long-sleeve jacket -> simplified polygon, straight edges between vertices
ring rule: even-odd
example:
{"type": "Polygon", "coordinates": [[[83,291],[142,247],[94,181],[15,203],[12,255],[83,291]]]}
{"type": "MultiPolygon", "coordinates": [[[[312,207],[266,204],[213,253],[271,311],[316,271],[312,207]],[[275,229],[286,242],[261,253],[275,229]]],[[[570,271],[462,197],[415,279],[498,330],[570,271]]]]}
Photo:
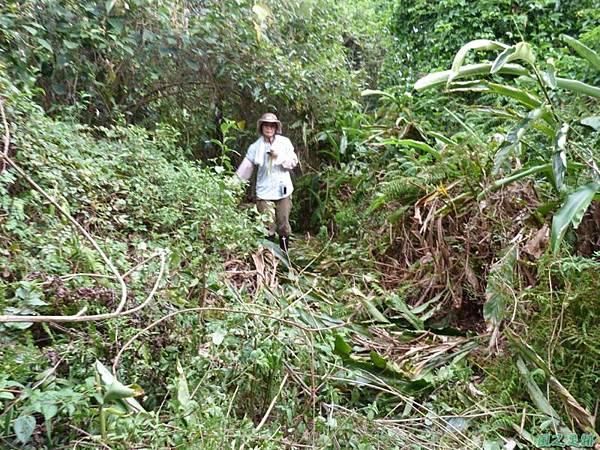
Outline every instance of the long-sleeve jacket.
{"type": "Polygon", "coordinates": [[[249,147],[246,155],[236,172],[240,178],[246,180],[250,178],[254,169],[254,165],[258,165],[258,171],[256,189],[256,194],[259,199],[266,200],[278,200],[289,196],[293,191],[293,186],[290,175],[290,171],[298,164],[298,159],[290,140],[282,135],[275,135],[271,143],[267,142],[262,136],[249,147]],[[272,158],[271,152],[277,153],[277,158],[272,158]]]}

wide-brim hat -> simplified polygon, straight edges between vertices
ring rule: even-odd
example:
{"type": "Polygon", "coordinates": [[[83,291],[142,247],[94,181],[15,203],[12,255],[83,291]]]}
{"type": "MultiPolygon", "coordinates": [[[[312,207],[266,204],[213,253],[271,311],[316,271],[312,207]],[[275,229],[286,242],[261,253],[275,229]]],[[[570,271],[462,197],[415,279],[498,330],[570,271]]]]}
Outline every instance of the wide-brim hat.
{"type": "Polygon", "coordinates": [[[276,133],[281,135],[282,131],[282,125],[275,114],[271,113],[264,113],[257,122],[257,131],[260,136],[261,134],[261,127],[262,123],[274,123],[277,125],[277,129],[276,133]]]}

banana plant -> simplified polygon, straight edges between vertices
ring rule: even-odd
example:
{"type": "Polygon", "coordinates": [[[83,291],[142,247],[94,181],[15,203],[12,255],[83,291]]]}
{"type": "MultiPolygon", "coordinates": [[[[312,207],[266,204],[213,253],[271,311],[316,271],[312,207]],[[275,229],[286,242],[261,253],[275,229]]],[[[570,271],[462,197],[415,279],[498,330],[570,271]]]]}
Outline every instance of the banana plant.
{"type": "MultiPolygon", "coordinates": [[[[516,123],[505,136],[495,155],[493,173],[498,176],[510,169],[509,162],[511,155],[523,153],[524,138],[534,130],[547,140],[552,151],[548,161],[540,162],[539,158],[533,158],[525,165],[497,180],[480,194],[479,198],[492,191],[522,178],[536,174],[545,174],[562,200],[562,205],[553,218],[550,246],[553,252],[557,252],[564,236],[569,227],[577,228],[592,200],[600,195],[600,172],[590,150],[590,158],[584,157],[577,161],[568,161],[569,134],[573,121],[562,117],[561,107],[552,101],[551,91],[555,91],[559,96],[561,89],[600,100],[600,88],[577,80],[557,76],[552,58],[547,61],[546,67],[542,70],[531,45],[523,41],[511,46],[500,42],[484,39],[477,39],[466,44],[458,51],[449,70],[431,73],[417,81],[414,87],[416,91],[445,87],[446,91],[452,93],[476,93],[497,95],[516,103],[521,108],[521,112],[510,109],[487,108],[489,112],[501,117],[514,119],[516,123]],[[593,180],[583,185],[569,186],[566,180],[567,171],[587,167],[593,180]],[[498,51],[493,61],[464,65],[468,53],[479,51],[498,51]],[[505,78],[506,82],[496,82],[483,77],[495,75],[505,78]],[[507,75],[520,78],[522,82],[508,82],[507,75]],[[532,83],[538,86],[536,90],[530,88],[532,83]]],[[[600,55],[573,37],[563,35],[561,39],[594,69],[600,71],[600,55]]],[[[580,124],[592,127],[597,131],[600,127],[600,117],[594,116],[577,120],[580,124]]]]}

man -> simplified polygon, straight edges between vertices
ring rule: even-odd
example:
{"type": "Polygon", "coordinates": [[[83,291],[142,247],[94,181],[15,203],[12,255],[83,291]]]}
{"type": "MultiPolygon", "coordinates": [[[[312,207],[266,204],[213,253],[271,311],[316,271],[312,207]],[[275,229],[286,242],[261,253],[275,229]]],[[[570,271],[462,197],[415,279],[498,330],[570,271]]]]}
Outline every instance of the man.
{"type": "Polygon", "coordinates": [[[289,139],[281,135],[282,126],[275,114],[265,112],[257,122],[257,129],[259,137],[248,149],[246,156],[238,168],[236,173],[243,180],[247,180],[251,177],[255,165],[258,166],[256,189],[257,203],[257,208],[260,213],[267,211],[268,206],[267,202],[275,202],[276,220],[269,228],[269,239],[274,240],[276,230],[279,236],[279,244],[282,250],[288,252],[289,238],[291,227],[289,223],[289,215],[292,207],[291,196],[293,189],[290,172],[298,163],[297,156],[294,151],[293,145],[289,139]]]}

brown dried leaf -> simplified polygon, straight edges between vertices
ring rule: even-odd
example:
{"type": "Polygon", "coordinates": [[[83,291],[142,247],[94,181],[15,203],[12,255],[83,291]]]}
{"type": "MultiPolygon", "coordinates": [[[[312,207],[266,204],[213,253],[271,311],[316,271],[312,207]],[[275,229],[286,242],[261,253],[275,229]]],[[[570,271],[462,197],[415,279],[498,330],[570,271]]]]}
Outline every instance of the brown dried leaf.
{"type": "Polygon", "coordinates": [[[528,254],[537,259],[542,255],[547,245],[549,237],[549,229],[547,225],[544,225],[526,245],[524,246],[523,251],[528,254]]]}

